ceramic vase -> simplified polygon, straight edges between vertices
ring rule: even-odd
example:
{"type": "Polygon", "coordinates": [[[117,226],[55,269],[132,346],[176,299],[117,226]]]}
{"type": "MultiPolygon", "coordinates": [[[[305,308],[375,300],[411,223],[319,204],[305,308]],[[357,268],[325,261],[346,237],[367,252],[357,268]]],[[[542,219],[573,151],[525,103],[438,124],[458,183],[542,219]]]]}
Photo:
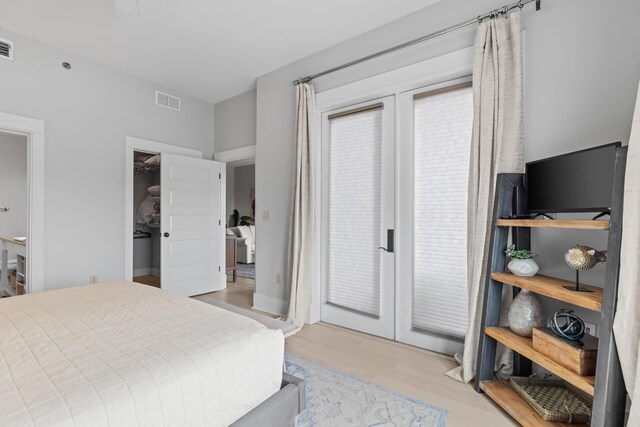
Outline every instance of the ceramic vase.
{"type": "Polygon", "coordinates": [[[515,275],[519,276],[530,277],[536,275],[539,270],[537,263],[532,259],[512,259],[507,266],[510,271],[515,275]]]}
{"type": "Polygon", "coordinates": [[[535,327],[540,328],[546,326],[546,321],[541,304],[534,294],[523,288],[513,301],[508,314],[508,320],[510,329],[515,333],[521,336],[528,337],[532,337],[532,329],[535,327]]]}

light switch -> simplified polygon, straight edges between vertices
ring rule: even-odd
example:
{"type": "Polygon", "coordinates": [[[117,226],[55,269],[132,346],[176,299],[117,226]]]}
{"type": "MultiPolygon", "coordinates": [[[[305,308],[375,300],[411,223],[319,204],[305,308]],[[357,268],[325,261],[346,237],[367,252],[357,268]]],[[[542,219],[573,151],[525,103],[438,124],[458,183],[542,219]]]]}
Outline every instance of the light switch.
{"type": "Polygon", "coordinates": [[[262,216],[263,221],[269,221],[270,219],[270,211],[268,210],[264,210],[262,216]]]}
{"type": "Polygon", "coordinates": [[[280,273],[276,273],[276,284],[282,284],[282,277],[280,273]]]}

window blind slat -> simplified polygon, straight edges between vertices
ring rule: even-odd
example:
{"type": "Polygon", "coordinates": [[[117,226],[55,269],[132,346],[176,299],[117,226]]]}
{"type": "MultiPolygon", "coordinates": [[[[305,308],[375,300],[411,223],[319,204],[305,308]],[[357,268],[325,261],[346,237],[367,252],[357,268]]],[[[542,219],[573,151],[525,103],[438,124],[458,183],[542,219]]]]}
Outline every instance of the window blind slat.
{"type": "Polygon", "coordinates": [[[416,98],[414,102],[414,191],[413,258],[413,300],[412,327],[459,337],[466,335],[467,319],[467,194],[473,109],[472,88],[460,87],[456,89],[416,98]]]}
{"type": "Polygon", "coordinates": [[[381,219],[381,174],[382,110],[376,109],[330,118],[329,155],[328,271],[327,302],[375,316],[380,315],[380,268],[378,251],[381,219]]]}

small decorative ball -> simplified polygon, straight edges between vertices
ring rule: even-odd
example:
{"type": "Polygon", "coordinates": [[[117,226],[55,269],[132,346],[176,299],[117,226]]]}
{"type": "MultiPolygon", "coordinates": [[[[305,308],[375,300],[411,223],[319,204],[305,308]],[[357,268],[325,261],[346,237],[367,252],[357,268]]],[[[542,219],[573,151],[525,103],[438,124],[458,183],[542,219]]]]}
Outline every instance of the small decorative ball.
{"type": "Polygon", "coordinates": [[[573,310],[567,309],[560,309],[554,315],[551,324],[551,329],[560,337],[573,341],[579,341],[584,337],[585,331],[585,327],[584,323],[580,318],[573,314],[573,310]]]}

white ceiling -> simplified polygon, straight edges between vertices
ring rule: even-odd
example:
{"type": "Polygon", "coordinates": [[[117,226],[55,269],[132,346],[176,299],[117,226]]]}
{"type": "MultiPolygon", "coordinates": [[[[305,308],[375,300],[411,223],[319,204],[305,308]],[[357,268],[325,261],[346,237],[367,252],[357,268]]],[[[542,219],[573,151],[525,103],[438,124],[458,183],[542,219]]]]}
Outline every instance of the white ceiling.
{"type": "Polygon", "coordinates": [[[117,16],[113,0],[1,0],[0,26],[154,82],[214,103],[254,88],[256,77],[426,7],[441,0],[180,0],[139,0],[140,18],[117,16]]]}

